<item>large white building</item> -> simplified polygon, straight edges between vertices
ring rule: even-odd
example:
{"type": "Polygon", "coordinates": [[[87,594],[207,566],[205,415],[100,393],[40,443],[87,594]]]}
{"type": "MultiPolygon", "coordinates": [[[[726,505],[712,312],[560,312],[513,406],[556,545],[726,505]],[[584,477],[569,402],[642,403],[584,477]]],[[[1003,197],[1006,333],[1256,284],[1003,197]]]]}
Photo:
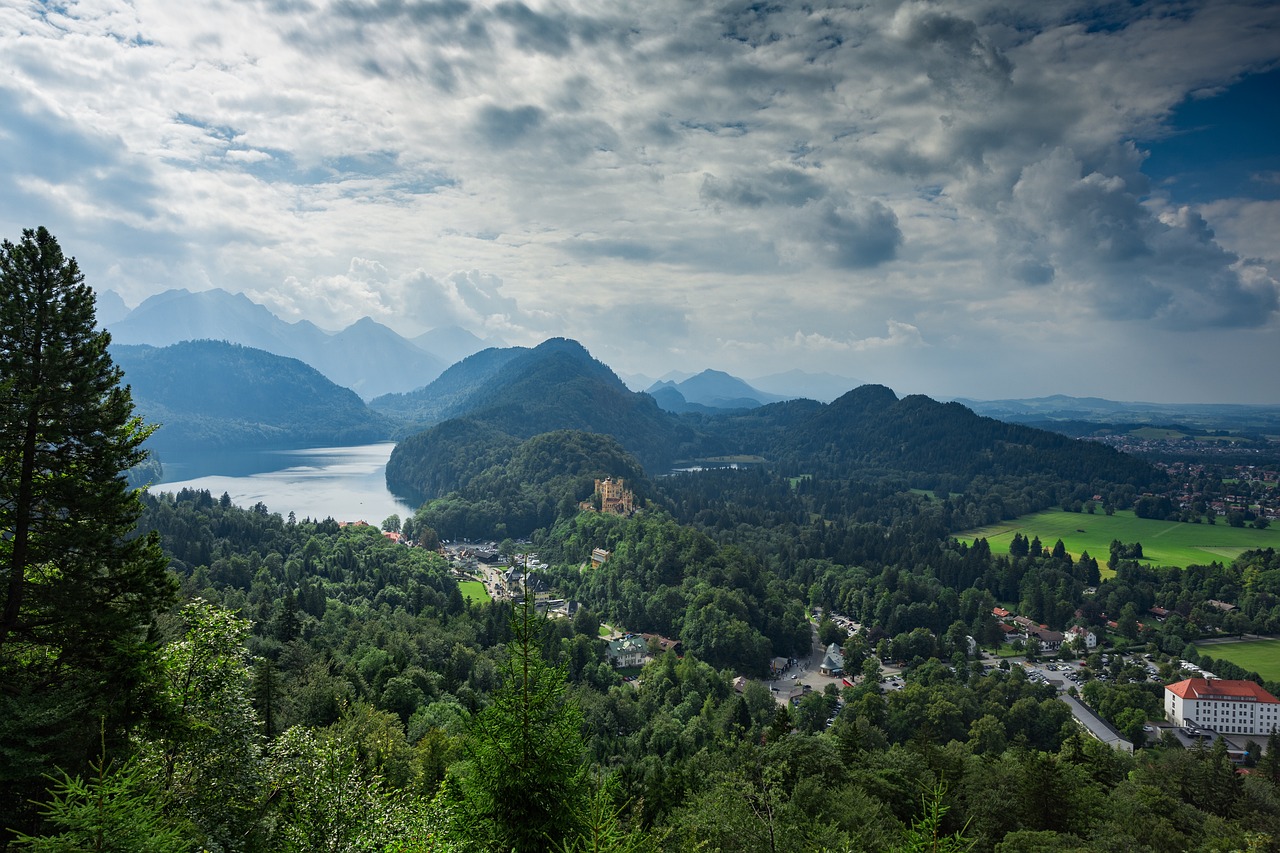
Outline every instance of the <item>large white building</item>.
{"type": "Polygon", "coordinates": [[[1273,729],[1280,730],[1280,701],[1252,681],[1243,680],[1190,678],[1165,687],[1165,711],[1167,720],[1179,726],[1194,725],[1224,734],[1269,735],[1273,729]]]}

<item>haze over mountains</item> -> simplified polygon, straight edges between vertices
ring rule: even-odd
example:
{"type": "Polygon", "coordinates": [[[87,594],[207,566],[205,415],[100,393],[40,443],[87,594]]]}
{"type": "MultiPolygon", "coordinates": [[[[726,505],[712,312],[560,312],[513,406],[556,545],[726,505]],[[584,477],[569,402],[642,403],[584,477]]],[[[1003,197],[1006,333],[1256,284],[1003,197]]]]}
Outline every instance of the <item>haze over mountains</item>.
{"type": "MultiPolygon", "coordinates": [[[[487,348],[506,348],[503,340],[482,338],[457,326],[441,326],[409,340],[367,316],[338,332],[328,332],[308,321],[287,322],[246,296],[218,289],[195,292],[173,289],[149,298],[131,311],[113,290],[98,293],[99,318],[117,344],[164,346],[190,340],[221,340],[304,361],[337,384],[350,389],[367,401],[383,395],[408,392],[425,387],[452,365],[487,348]]],[[[746,381],[709,368],[698,374],[669,375],[657,381],[640,375],[626,378],[632,390],[668,391],[655,396],[669,412],[748,408],[798,396],[828,402],[862,382],[846,377],[794,370],[746,381]]]]}
{"type": "Polygon", "coordinates": [[[389,328],[367,317],[335,333],[326,332],[308,321],[286,322],[245,296],[218,289],[198,292],[176,289],[149,298],[126,315],[113,320],[119,309],[108,296],[108,310],[102,320],[116,344],[141,344],[163,346],[189,340],[222,340],[301,360],[316,369],[337,384],[355,391],[363,398],[425,386],[456,360],[493,344],[480,339],[465,330],[453,328],[436,329],[410,341],[389,328]]]}
{"type": "MultiPolygon", "coordinates": [[[[791,371],[747,381],[718,370],[671,374],[658,380],[632,375],[626,382],[574,341],[553,338],[534,348],[495,346],[458,327],[442,327],[410,340],[367,317],[334,334],[305,321],[288,323],[240,293],[171,290],[150,298],[130,312],[116,294],[99,295],[102,323],[112,332],[113,349],[145,419],[164,425],[151,442],[153,447],[298,447],[405,438],[454,418],[477,418],[509,435],[525,438],[546,430],[573,429],[611,434],[648,466],[703,455],[757,453],[737,435],[728,441],[723,431],[702,432],[695,441],[682,417],[711,418],[763,410],[761,419],[736,422],[741,431],[841,399],[863,383],[832,375],[791,371]]],[[[957,401],[977,414],[1074,435],[1090,434],[1092,424],[1175,424],[1269,432],[1280,430],[1280,414],[1275,407],[1128,403],[1061,395],[1027,400],[957,401]]]]}

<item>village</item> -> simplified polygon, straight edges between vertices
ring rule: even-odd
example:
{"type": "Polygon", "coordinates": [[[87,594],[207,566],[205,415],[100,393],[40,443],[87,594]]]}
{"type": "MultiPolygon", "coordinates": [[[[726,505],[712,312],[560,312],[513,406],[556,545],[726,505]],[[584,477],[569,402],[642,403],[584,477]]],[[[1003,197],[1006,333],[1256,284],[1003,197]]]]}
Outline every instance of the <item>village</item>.
{"type": "MultiPolygon", "coordinates": [[[[970,636],[967,657],[974,672],[1018,671],[1031,682],[1051,687],[1085,733],[1114,748],[1131,753],[1138,744],[1164,739],[1187,747],[1222,739],[1233,760],[1243,761],[1254,738],[1263,739],[1280,717],[1280,702],[1253,683],[1223,680],[1193,664],[1132,650],[1125,644],[1108,650],[1109,638],[1078,624],[1060,632],[997,605],[991,612],[1000,627],[1003,641],[995,649],[981,649],[970,636]],[[1164,718],[1144,721],[1139,738],[1122,736],[1114,723],[1103,718],[1083,700],[1083,685],[1093,682],[1165,681],[1164,718]],[[1241,707],[1253,711],[1246,725],[1241,707]]],[[[810,613],[812,638],[808,655],[800,658],[774,657],[767,677],[756,682],[799,718],[811,717],[819,730],[833,724],[844,702],[843,690],[872,680],[886,693],[904,689],[906,662],[891,659],[891,647],[882,641],[853,671],[845,671],[845,649],[850,638],[867,638],[862,626],[847,616],[814,608],[810,613]],[[833,624],[844,641],[820,642],[819,625],[833,624]]],[[[480,582],[494,600],[532,600],[536,612],[551,618],[573,619],[579,603],[557,596],[541,575],[546,566],[525,542],[506,543],[507,553],[495,542],[444,542],[442,548],[460,581],[480,582]]],[[[633,633],[608,624],[600,630],[605,657],[627,682],[637,686],[647,663],[669,652],[681,656],[680,640],[649,633],[633,633]]],[[[595,495],[579,507],[584,511],[630,513],[636,510],[621,480],[597,480],[595,495]]],[[[612,554],[595,548],[583,571],[602,566],[612,554]]],[[[732,685],[740,692],[747,691],[754,680],[737,673],[732,685]]],[[[1153,605],[1146,618],[1162,622],[1169,612],[1153,605]]],[[[1118,625],[1112,620],[1106,627],[1119,638],[1118,625]]]]}

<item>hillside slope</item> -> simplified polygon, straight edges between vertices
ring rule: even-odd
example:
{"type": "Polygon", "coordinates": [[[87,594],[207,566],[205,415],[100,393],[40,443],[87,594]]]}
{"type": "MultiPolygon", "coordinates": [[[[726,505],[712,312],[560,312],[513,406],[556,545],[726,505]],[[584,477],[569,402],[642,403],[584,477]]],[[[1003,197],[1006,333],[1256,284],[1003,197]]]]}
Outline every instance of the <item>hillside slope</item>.
{"type": "Polygon", "coordinates": [[[162,424],[147,444],[160,452],[188,449],[299,447],[372,442],[389,437],[388,420],[370,411],[353,391],[336,385],[313,368],[296,359],[281,357],[258,349],[217,341],[190,341],[163,347],[113,345],[110,353],[124,371],[139,414],[148,422],[162,424]]]}

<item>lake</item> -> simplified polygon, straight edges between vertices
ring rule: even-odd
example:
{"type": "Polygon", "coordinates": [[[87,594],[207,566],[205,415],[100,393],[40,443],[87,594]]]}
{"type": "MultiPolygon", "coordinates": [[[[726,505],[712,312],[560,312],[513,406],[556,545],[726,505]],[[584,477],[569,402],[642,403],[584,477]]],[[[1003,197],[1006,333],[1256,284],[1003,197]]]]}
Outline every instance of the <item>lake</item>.
{"type": "Polygon", "coordinates": [[[339,521],[365,521],[377,525],[392,513],[404,518],[413,514],[414,507],[392,494],[385,485],[385,467],[395,443],[388,442],[367,445],[289,450],[218,452],[162,460],[163,476],[151,489],[156,492],[176,492],[184,488],[209,491],[216,499],[226,492],[234,504],[248,509],[261,501],[270,511],[286,517],[291,510],[299,518],[323,519],[330,516],[339,521]]]}

